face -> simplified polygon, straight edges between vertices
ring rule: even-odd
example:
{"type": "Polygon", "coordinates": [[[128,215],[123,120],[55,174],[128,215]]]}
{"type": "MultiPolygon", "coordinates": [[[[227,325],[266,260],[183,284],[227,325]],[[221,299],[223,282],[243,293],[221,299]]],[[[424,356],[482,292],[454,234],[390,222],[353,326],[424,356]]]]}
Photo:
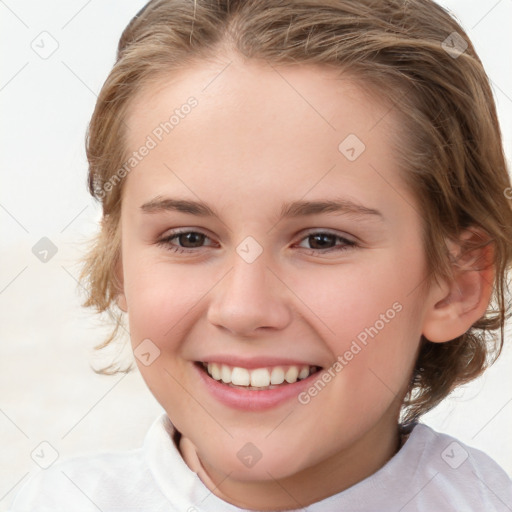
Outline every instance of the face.
{"type": "Polygon", "coordinates": [[[391,137],[400,125],[388,106],[366,96],[354,81],[329,69],[307,66],[275,68],[259,62],[233,62],[225,69],[226,63],[201,63],[160,86],[147,89],[130,105],[127,142],[128,154],[137,153],[138,160],[125,179],[121,211],[122,257],[119,271],[124,288],[118,303],[128,312],[132,343],[143,378],[178,430],[194,444],[206,470],[240,481],[290,479],[329,464],[338,469],[340,460],[352,453],[352,467],[381,453],[396,424],[400,400],[407,387],[419,345],[425,304],[419,285],[426,276],[426,264],[421,237],[421,221],[415,209],[415,201],[400,179],[391,137]],[[164,124],[174,112],[173,127],[164,124]],[[202,363],[210,363],[210,377],[202,363]]]}

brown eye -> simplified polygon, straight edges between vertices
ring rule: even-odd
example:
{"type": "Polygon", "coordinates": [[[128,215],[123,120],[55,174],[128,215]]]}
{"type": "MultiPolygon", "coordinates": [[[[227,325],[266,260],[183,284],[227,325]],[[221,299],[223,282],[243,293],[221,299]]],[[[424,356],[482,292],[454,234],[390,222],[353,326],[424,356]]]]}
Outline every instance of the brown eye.
{"type": "Polygon", "coordinates": [[[310,233],[300,241],[302,242],[298,246],[308,249],[312,252],[316,251],[320,254],[334,251],[338,252],[354,248],[358,245],[352,241],[333,233],[319,231],[317,232],[310,233]],[[308,245],[308,248],[302,245],[305,241],[308,245]]]}
{"type": "MultiPolygon", "coordinates": [[[[171,251],[181,253],[191,252],[196,252],[204,246],[206,241],[211,239],[208,236],[200,232],[190,231],[173,232],[156,242],[157,246],[162,246],[171,251]]],[[[210,243],[205,246],[214,244],[210,243]]]]}
{"type": "Polygon", "coordinates": [[[175,237],[179,242],[180,246],[187,248],[195,248],[199,245],[200,247],[204,241],[206,237],[204,234],[196,232],[188,232],[186,233],[181,233],[175,237]]]}
{"type": "Polygon", "coordinates": [[[323,233],[316,234],[310,235],[309,234],[308,239],[309,243],[312,249],[324,249],[333,247],[336,243],[336,239],[337,237],[331,234],[323,233]]]}

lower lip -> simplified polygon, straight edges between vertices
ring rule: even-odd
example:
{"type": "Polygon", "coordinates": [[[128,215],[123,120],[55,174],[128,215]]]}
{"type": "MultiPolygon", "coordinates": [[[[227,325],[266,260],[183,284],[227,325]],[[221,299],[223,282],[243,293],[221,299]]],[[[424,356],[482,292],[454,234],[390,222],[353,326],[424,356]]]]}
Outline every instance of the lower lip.
{"type": "Polygon", "coordinates": [[[293,383],[280,386],[272,389],[262,390],[246,390],[239,388],[232,387],[214,379],[204,370],[200,366],[201,363],[194,363],[194,367],[199,374],[201,380],[204,384],[209,392],[220,402],[232,408],[250,411],[258,411],[271,408],[276,407],[293,398],[298,399],[298,395],[314,381],[319,378],[321,370],[309,376],[305,379],[293,383]]]}

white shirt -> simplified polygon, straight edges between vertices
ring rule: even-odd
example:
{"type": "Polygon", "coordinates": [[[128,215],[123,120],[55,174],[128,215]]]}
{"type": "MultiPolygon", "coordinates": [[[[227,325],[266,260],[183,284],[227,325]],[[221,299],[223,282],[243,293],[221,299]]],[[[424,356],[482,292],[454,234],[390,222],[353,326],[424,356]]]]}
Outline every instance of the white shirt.
{"type": "MultiPolygon", "coordinates": [[[[174,428],[165,413],[152,424],[141,448],[132,451],[77,457],[57,463],[33,476],[21,489],[11,506],[10,512],[164,512],[239,512],[243,510],[214,495],[185,463],[173,439],[174,428]]],[[[413,429],[408,439],[399,451],[377,472],[344,491],[298,510],[316,512],[512,512],[512,480],[489,456],[419,422],[413,429]]]]}

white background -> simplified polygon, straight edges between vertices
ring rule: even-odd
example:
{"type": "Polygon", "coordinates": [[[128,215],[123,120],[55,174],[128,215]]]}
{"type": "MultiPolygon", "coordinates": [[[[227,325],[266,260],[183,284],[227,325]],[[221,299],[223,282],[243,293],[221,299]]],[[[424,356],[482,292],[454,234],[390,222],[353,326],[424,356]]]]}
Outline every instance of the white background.
{"type": "MultiPolygon", "coordinates": [[[[96,375],[89,366],[98,363],[91,347],[103,340],[107,330],[92,313],[79,306],[85,296],[79,294],[77,258],[83,253],[85,241],[96,231],[100,210],[86,192],[85,130],[94,107],[96,96],[112,65],[119,36],[129,20],[144,4],[145,0],[55,0],[42,2],[34,0],[0,0],[0,35],[2,47],[0,83],[0,101],[2,109],[0,167],[2,179],[0,191],[1,258],[0,275],[0,512],[6,510],[20,486],[40,468],[30,455],[45,440],[58,452],[60,459],[107,450],[124,450],[139,447],[146,431],[161,410],[137,373],[109,377],[96,375]],[[58,42],[58,49],[48,59],[42,59],[30,45],[45,30],[58,42]],[[47,264],[37,260],[31,249],[40,238],[49,237],[59,250],[47,264]]],[[[460,390],[437,409],[423,418],[426,423],[488,453],[512,475],[512,371],[512,352],[508,347],[499,362],[482,378],[460,390]]],[[[509,162],[512,151],[512,35],[508,24],[512,18],[512,0],[446,0],[439,2],[451,9],[471,37],[493,84],[509,162]]],[[[45,445],[45,457],[51,456],[51,450],[45,445]]]]}

